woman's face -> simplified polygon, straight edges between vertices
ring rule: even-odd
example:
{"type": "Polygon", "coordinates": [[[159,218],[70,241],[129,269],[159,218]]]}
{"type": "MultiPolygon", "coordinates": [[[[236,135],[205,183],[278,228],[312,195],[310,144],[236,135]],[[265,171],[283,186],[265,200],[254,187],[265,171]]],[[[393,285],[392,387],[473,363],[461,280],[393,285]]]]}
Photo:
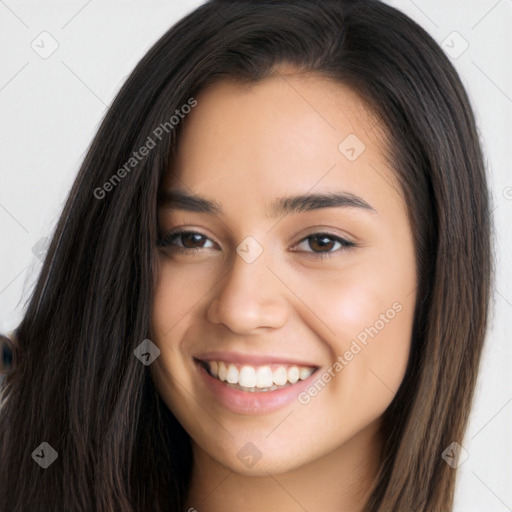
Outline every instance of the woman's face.
{"type": "Polygon", "coordinates": [[[416,294],[416,271],[413,240],[403,197],[386,160],[378,124],[356,95],[344,86],[313,76],[281,75],[250,85],[221,82],[201,93],[195,110],[186,119],[176,159],[162,189],[168,196],[159,206],[159,222],[165,246],[159,249],[159,269],[152,321],[152,339],[162,352],[150,368],[160,395],[191,437],[195,451],[238,473],[258,475],[288,471],[333,454],[347,453],[357,441],[361,447],[375,439],[381,417],[401,384],[408,360],[416,294]]]}

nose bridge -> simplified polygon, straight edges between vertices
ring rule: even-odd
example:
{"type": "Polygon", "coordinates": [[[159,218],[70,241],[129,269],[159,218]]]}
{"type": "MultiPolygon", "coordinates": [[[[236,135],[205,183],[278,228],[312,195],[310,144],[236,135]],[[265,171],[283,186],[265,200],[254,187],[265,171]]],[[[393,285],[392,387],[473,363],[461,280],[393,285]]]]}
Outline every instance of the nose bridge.
{"type": "Polygon", "coordinates": [[[223,324],[233,331],[246,332],[261,327],[279,327],[286,322],[288,311],[287,301],[284,292],[284,286],[269,268],[270,260],[270,252],[263,249],[261,245],[249,236],[237,248],[237,252],[233,256],[229,269],[219,285],[208,312],[210,321],[223,324]]]}

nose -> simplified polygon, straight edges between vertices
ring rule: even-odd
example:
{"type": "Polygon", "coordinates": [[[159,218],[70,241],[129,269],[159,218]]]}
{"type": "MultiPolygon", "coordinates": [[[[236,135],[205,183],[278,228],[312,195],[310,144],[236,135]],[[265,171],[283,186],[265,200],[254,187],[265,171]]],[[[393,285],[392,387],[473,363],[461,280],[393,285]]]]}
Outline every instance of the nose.
{"type": "Polygon", "coordinates": [[[228,272],[215,289],[216,293],[208,307],[207,317],[210,322],[223,325],[234,333],[246,335],[261,328],[279,328],[286,324],[290,311],[290,304],[286,298],[285,285],[267,265],[266,259],[263,254],[255,261],[249,264],[236,254],[234,260],[228,272]]]}

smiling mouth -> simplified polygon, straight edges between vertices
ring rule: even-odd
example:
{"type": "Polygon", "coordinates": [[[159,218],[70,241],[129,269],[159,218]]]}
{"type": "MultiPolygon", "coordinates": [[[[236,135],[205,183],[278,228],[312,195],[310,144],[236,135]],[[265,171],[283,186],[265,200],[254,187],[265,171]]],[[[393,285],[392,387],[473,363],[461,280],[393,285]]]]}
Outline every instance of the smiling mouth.
{"type": "Polygon", "coordinates": [[[315,367],[281,364],[273,364],[253,366],[245,364],[241,365],[219,361],[204,361],[196,359],[196,362],[212,377],[235,389],[247,392],[270,392],[292,386],[298,382],[308,378],[319,368],[315,367]]]}

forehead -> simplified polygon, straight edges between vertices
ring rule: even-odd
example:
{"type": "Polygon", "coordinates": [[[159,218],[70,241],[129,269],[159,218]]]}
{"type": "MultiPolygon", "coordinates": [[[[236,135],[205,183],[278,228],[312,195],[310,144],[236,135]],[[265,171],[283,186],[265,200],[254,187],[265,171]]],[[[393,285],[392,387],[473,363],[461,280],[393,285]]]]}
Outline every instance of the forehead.
{"type": "MultiPolygon", "coordinates": [[[[224,80],[213,84],[198,95],[198,105],[186,119],[181,147],[186,144],[199,131],[204,144],[212,140],[222,142],[219,138],[227,131],[232,141],[239,144],[246,151],[251,142],[246,139],[247,135],[257,135],[276,148],[283,147],[288,142],[319,142],[319,136],[336,149],[340,138],[345,134],[357,134],[363,137],[368,137],[373,133],[376,144],[384,132],[373,113],[365,101],[348,86],[316,74],[286,74],[278,72],[259,82],[247,83],[230,80],[224,80]]],[[[297,146],[294,153],[299,153],[301,148],[297,146]]]]}
{"type": "Polygon", "coordinates": [[[176,154],[165,182],[166,188],[174,186],[208,196],[213,190],[227,199],[242,195],[278,196],[290,191],[305,193],[313,188],[320,190],[344,189],[357,193],[376,180],[394,182],[394,175],[387,163],[384,132],[366,103],[351,89],[341,84],[317,75],[278,73],[257,83],[222,81],[214,84],[197,96],[198,106],[186,117],[176,154]]]}

